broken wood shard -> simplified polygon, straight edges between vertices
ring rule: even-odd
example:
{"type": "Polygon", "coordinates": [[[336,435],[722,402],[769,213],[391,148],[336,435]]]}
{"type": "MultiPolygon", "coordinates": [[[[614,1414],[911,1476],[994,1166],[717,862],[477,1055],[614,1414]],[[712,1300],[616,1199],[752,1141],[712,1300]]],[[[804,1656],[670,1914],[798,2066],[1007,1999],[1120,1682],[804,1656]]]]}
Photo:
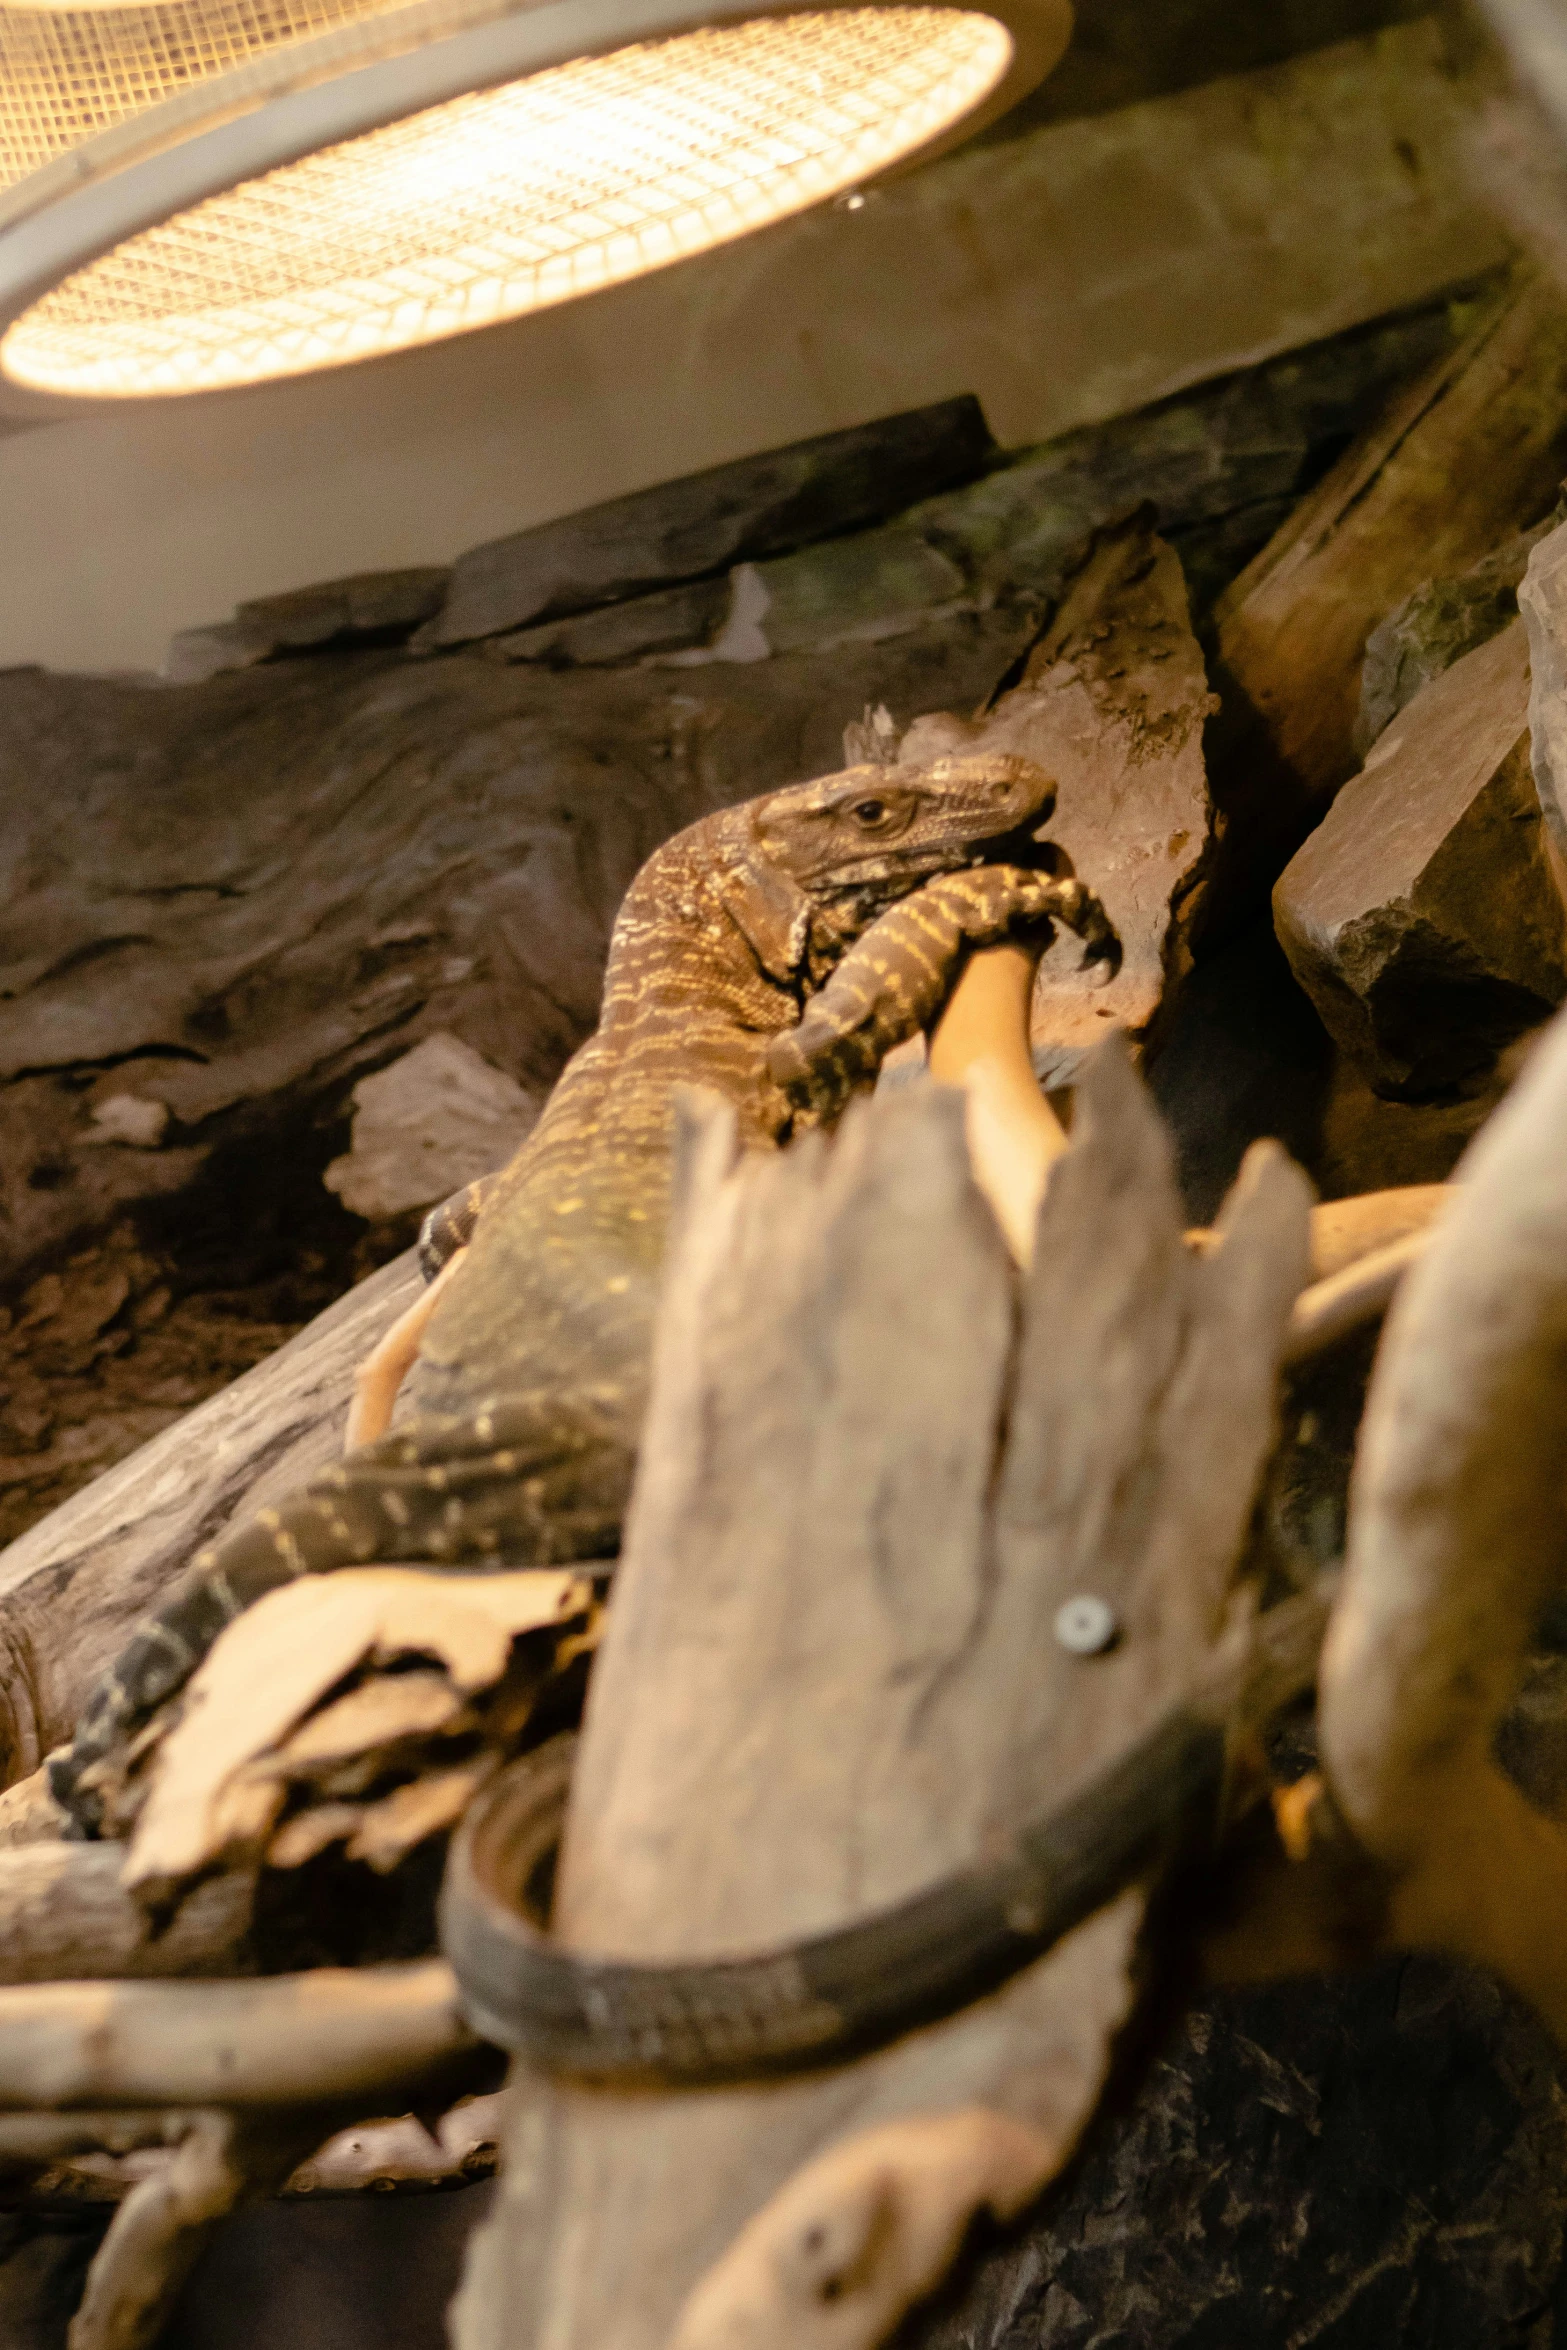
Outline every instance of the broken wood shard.
{"type": "Polygon", "coordinates": [[[1043,958],[1034,992],[1032,1026],[1035,1065],[1045,1085],[1069,1084],[1080,1061],[1114,1026],[1143,1041],[1186,972],[1213,822],[1203,758],[1203,728],[1214,704],[1190,620],[1182,567],[1145,512],[1099,535],[1044,633],[1029,653],[1022,680],[972,727],[945,715],[915,722],[899,755],[917,761],[953,749],[1016,754],[1038,764],[1058,785],[1050,836],[1067,853],[1076,876],[1101,900],[1121,942],[1119,967],[1082,969],[1079,943],[1062,934],[1043,958]]]}
{"type": "MultiPolygon", "coordinates": [[[[1277,1152],[1255,1156],[1206,1261],[1186,1250],[1167,1142],[1137,1080],[1113,1052],[1086,1069],[1072,1144],[1047,1186],[1015,1355],[1016,1273],[967,1167],[961,1100],[938,1089],[902,1089],[851,1115],[835,1141],[735,1167],[722,1125],[693,1132],[658,1336],[652,1403],[609,1635],[594,1678],[557,1899],[556,1931],[577,1947],[660,1959],[762,1948],[878,1910],[972,1859],[1051,1797],[1066,1797],[1163,1712],[1217,1638],[1272,1430],[1274,1368],[1306,1260],[1306,1186],[1277,1152]],[[1087,1659],[1058,1645],[1056,1616],[1085,1590],[1104,1597],[1122,1632],[1115,1648],[1087,1659]]],[[[461,2350],[600,2344],[662,2350],[689,2292],[800,2166],[844,2134],[980,2107],[1064,2156],[1099,2096],[1113,2039],[1137,2000],[1134,1954],[1145,1902],[1129,1893],[994,1997],[871,2058],[818,2078],[675,2099],[618,2096],[513,2073],[500,2203],[472,2255],[455,2322],[461,2350]]],[[[919,2240],[955,2243],[980,2194],[960,2131],[930,2175],[919,2240]]],[[[892,2308],[908,2231],[876,2235],[857,2310],[892,2308]]]]}
{"type": "Polygon", "coordinates": [[[985,2210],[1001,2221],[1014,2216],[1046,2186],[1059,2164],[1061,2150],[1044,2134],[981,2107],[885,2124],[832,2147],[809,2164],[743,2229],[731,2249],[697,2287],[681,2312],[669,2350],[838,2350],[839,2344],[879,2342],[914,2301],[944,2278],[974,2217],[985,2210]]]}
{"type": "MultiPolygon", "coordinates": [[[[303,1579],[267,1594],[227,1628],[190,1682],[181,1715],[152,1761],[151,1782],[123,1869],[126,1887],[169,1886],[264,1838],[282,1802],[290,1737],[311,1707],[362,1661],[428,1653],[440,1659],[454,1693],[467,1694],[495,1684],[507,1668],[513,1639],[587,1612],[591,1587],[567,1571],[460,1575],[398,1568],[363,1568],[303,1579]]],[[[337,1724],[317,1733],[314,1760],[343,1731],[343,1712],[388,1721],[398,1708],[428,1711],[426,1689],[407,1695],[357,1692],[336,1708],[337,1724]]]]}

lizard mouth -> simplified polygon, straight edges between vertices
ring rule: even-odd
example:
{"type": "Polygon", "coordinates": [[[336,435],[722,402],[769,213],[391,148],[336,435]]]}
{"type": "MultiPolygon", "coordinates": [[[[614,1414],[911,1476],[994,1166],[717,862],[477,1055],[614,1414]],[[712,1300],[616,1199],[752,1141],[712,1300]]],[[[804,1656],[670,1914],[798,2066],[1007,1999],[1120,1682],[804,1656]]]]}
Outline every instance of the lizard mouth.
{"type": "Polygon", "coordinates": [[[1074,871],[1071,858],[1059,844],[1048,837],[1047,822],[1035,817],[974,845],[967,860],[969,867],[1004,864],[1044,873],[1056,878],[1070,878],[1074,871]]]}

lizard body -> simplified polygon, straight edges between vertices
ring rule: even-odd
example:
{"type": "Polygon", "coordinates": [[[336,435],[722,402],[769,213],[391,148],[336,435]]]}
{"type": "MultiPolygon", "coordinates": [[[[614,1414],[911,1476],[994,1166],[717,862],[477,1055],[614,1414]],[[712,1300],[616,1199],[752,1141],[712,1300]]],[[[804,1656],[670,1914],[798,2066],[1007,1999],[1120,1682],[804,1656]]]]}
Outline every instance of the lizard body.
{"type": "Polygon", "coordinates": [[[467,1241],[468,1255],[432,1314],[408,1388],[409,1418],[205,1550],[99,1685],[53,1775],[57,1795],[90,1827],[98,1820],[92,1769],[180,1686],[226,1624],[265,1591],[299,1574],[370,1562],[519,1566],[613,1556],[629,1490],[648,1377],[660,1262],[670,1201],[673,1106],[680,1085],[705,1084],[731,1103],[744,1147],[775,1147],[803,1126],[829,1123],[892,1045],[920,1030],[939,1007],[966,946],[993,942],[1021,923],[1061,920],[1083,933],[1090,954],[1113,951],[1113,935],[1082,885],[985,857],[1025,847],[1054,806],[1048,777],[1016,757],[966,757],[922,769],[866,766],[714,814],[666,842],[636,876],[613,927],[600,1025],[563,1074],[533,1132],[508,1168],[439,1210],[426,1229],[425,1268],[467,1241]]]}

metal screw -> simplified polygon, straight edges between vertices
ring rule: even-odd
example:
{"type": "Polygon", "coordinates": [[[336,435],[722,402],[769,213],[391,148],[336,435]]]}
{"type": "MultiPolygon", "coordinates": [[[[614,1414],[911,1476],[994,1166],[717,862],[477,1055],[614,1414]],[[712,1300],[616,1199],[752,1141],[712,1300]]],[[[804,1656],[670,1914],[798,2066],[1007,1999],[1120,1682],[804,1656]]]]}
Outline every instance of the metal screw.
{"type": "Polygon", "coordinates": [[[1079,1594],[1067,1600],[1058,1611],[1054,1623],[1054,1634],[1059,1646],[1077,1656],[1096,1656],[1108,1649],[1117,1638],[1119,1626],[1115,1611],[1104,1599],[1092,1594],[1079,1594]]]}

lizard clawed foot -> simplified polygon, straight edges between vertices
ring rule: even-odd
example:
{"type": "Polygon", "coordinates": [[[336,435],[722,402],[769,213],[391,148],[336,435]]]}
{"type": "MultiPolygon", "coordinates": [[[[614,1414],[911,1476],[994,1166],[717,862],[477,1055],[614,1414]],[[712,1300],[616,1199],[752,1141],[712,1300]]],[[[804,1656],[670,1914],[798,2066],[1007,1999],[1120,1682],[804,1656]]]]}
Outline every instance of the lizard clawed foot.
{"type": "Polygon", "coordinates": [[[989,866],[939,876],[880,916],[853,947],[794,1028],[775,1037],[766,1056],[769,1075],[795,1105],[831,1117],[856,1085],[874,1077],[888,1051],[929,1026],[940,1010],[967,950],[1000,943],[1022,932],[1063,924],[1084,939],[1085,961],[1109,976],[1119,967],[1120,943],[1099,902],[1082,883],[1015,866],[989,866]]]}

